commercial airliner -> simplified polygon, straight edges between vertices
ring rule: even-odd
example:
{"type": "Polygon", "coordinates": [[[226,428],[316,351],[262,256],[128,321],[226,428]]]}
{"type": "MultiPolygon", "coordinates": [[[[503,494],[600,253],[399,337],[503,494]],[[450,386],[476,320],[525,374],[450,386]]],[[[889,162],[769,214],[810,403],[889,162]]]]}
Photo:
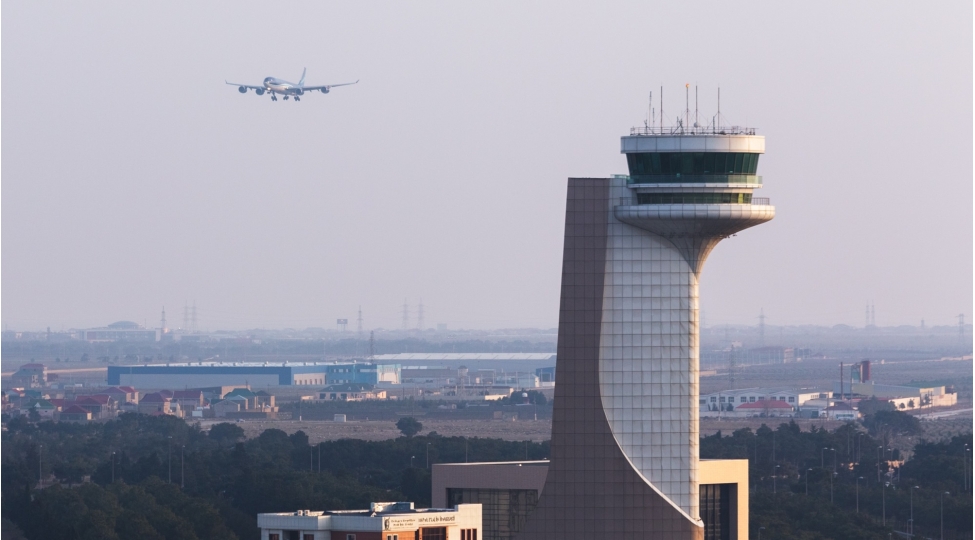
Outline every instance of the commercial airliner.
{"type": "Polygon", "coordinates": [[[277,101],[277,94],[282,94],[282,99],[287,100],[291,97],[296,101],[300,101],[300,97],[306,92],[313,91],[319,91],[326,94],[334,87],[343,86],[359,83],[358,79],[356,82],[327,85],[315,86],[304,86],[305,75],[307,71],[305,67],[300,80],[297,84],[273,77],[268,77],[263,80],[263,84],[259,86],[238,84],[225,81],[228,85],[238,86],[238,91],[243,94],[250,90],[254,90],[257,95],[262,95],[266,92],[269,93],[272,101],[277,101]]]}

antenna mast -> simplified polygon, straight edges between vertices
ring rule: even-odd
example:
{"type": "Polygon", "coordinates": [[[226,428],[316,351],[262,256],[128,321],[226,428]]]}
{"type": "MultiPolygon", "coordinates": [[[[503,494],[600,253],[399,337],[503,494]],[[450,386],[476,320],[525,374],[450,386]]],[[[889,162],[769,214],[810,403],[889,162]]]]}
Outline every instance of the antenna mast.
{"type": "Polygon", "coordinates": [[[719,128],[720,126],[720,122],[721,118],[720,111],[720,87],[718,87],[717,100],[717,124],[719,128]]]}
{"type": "Polygon", "coordinates": [[[695,89],[695,121],[694,126],[696,129],[699,125],[699,120],[698,97],[698,87],[696,84],[695,89]]]}
{"type": "Polygon", "coordinates": [[[663,88],[661,85],[660,90],[660,108],[661,110],[660,125],[661,135],[663,132],[663,121],[664,117],[663,96],[663,88]]]}
{"type": "Polygon", "coordinates": [[[685,111],[684,126],[686,127],[689,123],[689,83],[685,83],[685,111]]]}

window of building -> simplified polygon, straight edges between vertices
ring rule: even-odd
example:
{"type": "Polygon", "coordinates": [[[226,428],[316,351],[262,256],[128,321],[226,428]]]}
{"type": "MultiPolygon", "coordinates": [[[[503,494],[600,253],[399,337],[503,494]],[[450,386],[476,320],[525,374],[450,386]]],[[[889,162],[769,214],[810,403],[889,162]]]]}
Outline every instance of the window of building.
{"type": "Polygon", "coordinates": [[[356,535],[354,534],[346,534],[346,540],[356,540],[356,535]]]}
{"type": "Polygon", "coordinates": [[[752,195],[747,193],[637,193],[637,203],[642,205],[647,204],[750,204],[752,201],[752,195]]]}
{"type": "Polygon", "coordinates": [[[269,536],[269,540],[280,540],[280,534],[276,533],[270,533],[269,536]]]}
{"type": "Polygon", "coordinates": [[[714,403],[715,402],[717,401],[717,398],[713,396],[711,397],[710,398],[710,402],[714,403]]]}
{"type": "Polygon", "coordinates": [[[759,396],[758,399],[760,401],[764,401],[765,399],[765,397],[763,396],[759,396]]]}
{"type": "MultiPolygon", "coordinates": [[[[482,525],[481,529],[484,533],[484,538],[490,538],[500,540],[511,540],[522,530],[529,515],[534,509],[538,500],[538,492],[534,490],[467,489],[461,488],[449,488],[447,492],[447,501],[449,508],[459,504],[482,504],[482,525]]],[[[477,540],[476,531],[473,539],[477,540]]]]}
{"type": "Polygon", "coordinates": [[[720,403],[724,403],[726,402],[726,398],[724,397],[720,397],[719,400],[720,403]]]}
{"type": "Polygon", "coordinates": [[[445,527],[433,527],[429,528],[420,528],[420,540],[446,540],[447,536],[445,527]]]}
{"type": "Polygon", "coordinates": [[[307,533],[303,535],[303,540],[315,540],[315,536],[316,535],[307,533]]]}
{"type": "Polygon", "coordinates": [[[386,536],[386,540],[398,540],[398,534],[387,534],[386,536]]]}
{"type": "Polygon", "coordinates": [[[461,529],[461,540],[477,540],[478,536],[477,535],[477,529],[461,529]]]}
{"type": "Polygon", "coordinates": [[[734,484],[700,484],[700,515],[704,523],[704,540],[731,540],[731,528],[730,523],[731,511],[730,507],[731,489],[734,484]]]}
{"type": "Polygon", "coordinates": [[[755,396],[749,396],[749,402],[754,402],[756,401],[755,396]]]}
{"type": "Polygon", "coordinates": [[[756,174],[759,154],[749,153],[717,152],[658,152],[654,153],[626,153],[630,175],[720,175],[739,174],[752,175],[756,174]]]}
{"type": "Polygon", "coordinates": [[[747,402],[747,398],[745,396],[741,396],[740,398],[740,402],[742,403],[746,403],[747,402]]]}

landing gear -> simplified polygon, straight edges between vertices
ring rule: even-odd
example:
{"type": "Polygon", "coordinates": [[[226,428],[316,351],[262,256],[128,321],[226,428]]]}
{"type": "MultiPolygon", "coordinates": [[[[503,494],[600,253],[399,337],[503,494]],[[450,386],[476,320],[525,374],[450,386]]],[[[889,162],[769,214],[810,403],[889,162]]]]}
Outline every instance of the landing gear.
{"type": "Polygon", "coordinates": [[[277,101],[277,97],[272,93],[270,96],[272,101],[277,101]]]}
{"type": "Polygon", "coordinates": [[[294,101],[300,101],[300,97],[296,96],[294,97],[294,101]]]}
{"type": "Polygon", "coordinates": [[[289,96],[288,95],[284,95],[282,99],[284,100],[288,100],[289,98],[289,96]]]}

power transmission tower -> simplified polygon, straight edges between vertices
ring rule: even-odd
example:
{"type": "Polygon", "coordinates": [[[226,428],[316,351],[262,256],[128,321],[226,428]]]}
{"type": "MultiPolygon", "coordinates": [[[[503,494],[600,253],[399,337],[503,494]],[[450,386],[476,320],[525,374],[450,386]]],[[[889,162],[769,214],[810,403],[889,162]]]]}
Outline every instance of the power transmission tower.
{"type": "Polygon", "coordinates": [[[195,300],[194,301],[191,310],[191,325],[192,333],[197,333],[197,314],[195,300]]]}
{"type": "Polygon", "coordinates": [[[369,346],[369,357],[371,358],[375,356],[375,346],[374,331],[370,331],[369,346]]]}
{"type": "Polygon", "coordinates": [[[161,335],[163,335],[167,333],[167,329],[166,316],[165,307],[164,305],[162,309],[161,320],[161,335]]]}
{"type": "Polygon", "coordinates": [[[188,303],[184,302],[183,321],[182,328],[183,332],[189,332],[189,307],[188,303]]]}
{"type": "Polygon", "coordinates": [[[361,304],[358,309],[357,326],[357,333],[360,339],[363,331],[363,317],[362,315],[361,304]]]}
{"type": "Polygon", "coordinates": [[[760,311],[759,320],[759,336],[760,348],[765,346],[765,318],[763,307],[760,311]]]}
{"type": "Polygon", "coordinates": [[[958,325],[959,337],[959,341],[963,343],[965,340],[965,318],[964,314],[959,314],[958,317],[959,320],[958,325]]]}

